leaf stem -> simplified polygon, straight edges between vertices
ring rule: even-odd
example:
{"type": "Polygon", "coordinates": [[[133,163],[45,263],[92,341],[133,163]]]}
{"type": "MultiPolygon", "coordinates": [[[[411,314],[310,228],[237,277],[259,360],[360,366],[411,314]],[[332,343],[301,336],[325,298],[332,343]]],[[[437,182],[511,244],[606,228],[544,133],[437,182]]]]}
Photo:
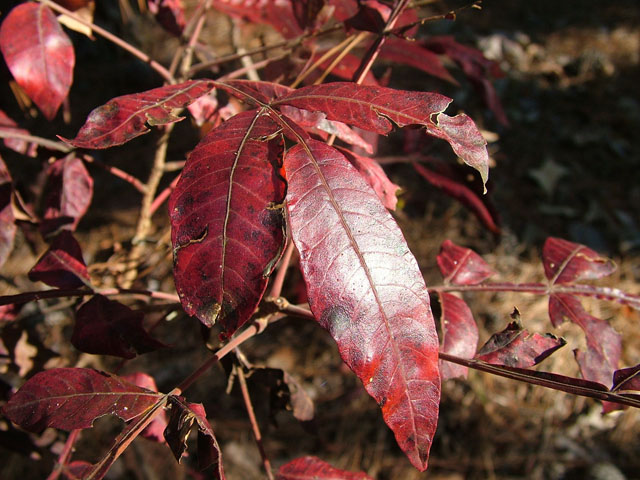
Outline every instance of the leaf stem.
{"type": "Polygon", "coordinates": [[[160,75],[169,83],[176,83],[174,77],[166,68],[143,52],[124,40],[91,22],[84,19],[73,12],[57,4],[50,0],[37,0],[41,3],[55,11],[63,14],[71,18],[75,21],[90,28],[99,35],[146,63],[160,75]]]}
{"type": "Polygon", "coordinates": [[[0,130],[0,138],[4,138],[20,140],[32,143],[34,143],[49,149],[67,153],[73,150],[74,148],[67,145],[65,143],[27,134],[17,132],[13,132],[5,130],[0,130]]]}
{"type": "Polygon", "coordinates": [[[82,430],[79,429],[75,429],[70,432],[64,445],[63,449],[58,458],[53,468],[53,470],[46,480],[57,480],[60,475],[65,468],[70,458],[73,451],[73,447],[79,436],[82,430]]]}
{"type": "Polygon", "coordinates": [[[137,190],[144,195],[146,192],[146,187],[140,180],[126,172],[116,167],[106,164],[95,159],[91,156],[86,154],[81,157],[85,162],[93,164],[105,170],[115,176],[124,180],[133,186],[137,190]]]}
{"type": "Polygon", "coordinates": [[[275,298],[280,297],[282,289],[288,268],[290,264],[293,253],[295,247],[293,242],[289,237],[289,243],[283,255],[279,265],[270,290],[268,297],[275,298]]]}
{"type": "Polygon", "coordinates": [[[152,298],[166,300],[176,303],[180,302],[178,295],[162,292],[152,291],[140,289],[133,289],[115,288],[98,290],[86,289],[56,289],[24,292],[19,294],[0,296],[0,305],[19,304],[23,304],[32,301],[53,298],[75,297],[99,294],[105,296],[128,295],[143,295],[152,298]]]}
{"type": "Polygon", "coordinates": [[[251,400],[244,373],[243,367],[238,365],[236,370],[245,406],[252,428],[253,435],[262,459],[263,467],[269,480],[274,480],[270,462],[263,445],[261,432],[257,421],[251,400]]]}

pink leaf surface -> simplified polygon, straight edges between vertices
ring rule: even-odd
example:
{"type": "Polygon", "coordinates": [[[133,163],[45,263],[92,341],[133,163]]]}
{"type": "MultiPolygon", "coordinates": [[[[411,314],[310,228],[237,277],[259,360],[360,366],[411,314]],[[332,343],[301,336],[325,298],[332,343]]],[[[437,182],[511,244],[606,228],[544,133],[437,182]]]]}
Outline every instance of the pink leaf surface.
{"type": "Polygon", "coordinates": [[[0,49],[11,72],[16,81],[40,109],[48,120],[52,120],[63,101],[67,96],[73,79],[73,71],[75,60],[73,45],[62,29],[52,11],[45,5],[32,2],[26,2],[12,9],[0,27],[0,49]]]}
{"type": "Polygon", "coordinates": [[[437,263],[442,274],[446,282],[458,285],[475,285],[481,283],[495,273],[487,263],[476,253],[470,249],[458,246],[449,240],[445,240],[437,257],[437,263]]]}
{"type": "MultiPolygon", "coordinates": [[[[478,328],[470,309],[464,300],[450,293],[442,292],[439,296],[442,312],[441,317],[442,339],[440,351],[463,358],[473,358],[476,352],[479,337],[478,328]]],[[[440,371],[442,379],[461,377],[467,378],[468,367],[440,360],[440,371]]]]}
{"type": "Polygon", "coordinates": [[[492,233],[500,234],[500,229],[494,216],[483,200],[486,196],[482,197],[468,186],[451,177],[453,176],[437,172],[422,165],[414,162],[413,165],[417,172],[431,184],[457,200],[467,207],[492,233]]]}
{"type": "Polygon", "coordinates": [[[566,320],[572,322],[581,327],[585,334],[587,345],[587,352],[576,351],[576,359],[581,368],[582,375],[585,379],[598,382],[608,386],[612,384],[614,373],[617,369],[621,353],[621,337],[606,321],[593,316],[586,312],[578,299],[571,295],[565,294],[551,294],[549,301],[549,314],[552,322],[556,327],[566,320]]]}
{"type": "Polygon", "coordinates": [[[614,372],[612,391],[640,391],[640,364],[635,366],[621,369],[614,372]]]}
{"type": "Polygon", "coordinates": [[[27,430],[37,432],[46,427],[58,428],[68,430],[90,428],[96,419],[107,414],[114,414],[126,421],[133,419],[159,401],[162,395],[136,386],[116,376],[90,369],[80,368],[58,368],[38,373],[26,382],[11,398],[3,409],[4,414],[12,421],[27,430]]]}
{"type": "Polygon", "coordinates": [[[78,309],[71,343],[79,350],[87,353],[105,355],[111,355],[129,359],[133,358],[138,354],[149,352],[165,347],[165,345],[151,337],[144,329],[142,324],[144,315],[142,311],[135,311],[116,301],[112,301],[101,295],[95,295],[78,309]]]}
{"type": "Polygon", "coordinates": [[[557,238],[548,237],[543,248],[542,258],[546,277],[553,284],[566,284],[581,280],[596,279],[609,275],[615,271],[616,266],[613,261],[582,245],[557,238]]]}
{"type": "MultiPolygon", "coordinates": [[[[30,144],[26,141],[21,139],[8,137],[9,138],[4,138],[4,144],[9,148],[19,153],[34,156],[36,155],[37,144],[30,144]]],[[[0,112],[0,132],[7,133],[7,134],[30,135],[29,131],[25,129],[19,128],[16,122],[5,114],[1,109],[0,112]]]]}
{"type": "Polygon", "coordinates": [[[285,183],[278,173],[283,147],[280,137],[270,138],[279,129],[270,118],[255,111],[249,111],[236,116],[210,132],[198,145],[189,157],[178,183],[170,198],[169,207],[172,225],[172,240],[174,248],[174,273],[177,290],[186,312],[199,318],[205,325],[210,326],[220,319],[227,334],[231,334],[252,315],[264,292],[270,271],[280,255],[284,240],[282,211],[278,206],[284,199],[285,183]]]}
{"type": "MultiPolygon", "coordinates": [[[[211,4],[214,9],[221,11],[231,16],[245,20],[251,23],[260,23],[269,25],[274,28],[286,38],[292,38],[298,36],[303,31],[295,14],[291,1],[285,0],[213,0],[211,4]]],[[[310,0],[296,0],[296,3],[308,3],[310,0]]]]}
{"type": "Polygon", "coordinates": [[[424,125],[428,134],[448,141],[454,152],[468,164],[479,172],[484,184],[488,178],[488,156],[485,139],[470,118],[462,113],[452,118],[443,113],[452,100],[437,93],[404,91],[380,87],[358,85],[344,82],[309,86],[296,90],[272,102],[272,106],[289,105],[311,111],[320,111],[326,114],[328,119],[337,121],[381,134],[386,134],[391,131],[394,124],[400,127],[411,125],[424,125]]]}
{"type": "Polygon", "coordinates": [[[85,263],[82,256],[81,247],[73,236],[71,232],[63,230],[52,241],[50,247],[40,258],[36,264],[29,272],[28,276],[31,281],[41,281],[50,286],[66,289],[71,289],[81,287],[90,283],[90,277],[85,263]]]}
{"type": "Polygon", "coordinates": [[[202,404],[188,403],[182,397],[172,396],[170,400],[171,408],[171,417],[164,435],[176,458],[179,462],[187,450],[186,440],[195,423],[198,428],[198,460],[200,469],[205,469],[214,464],[214,479],[219,480],[224,480],[225,476],[222,464],[221,450],[207,417],[206,412],[202,404]]]}
{"type": "Polygon", "coordinates": [[[374,159],[356,154],[345,149],[340,149],[341,152],[358,171],[369,185],[373,188],[383,205],[390,210],[395,210],[397,202],[397,198],[396,194],[400,187],[389,180],[382,167],[374,159]]]}
{"type": "Polygon", "coordinates": [[[71,140],[58,137],[75,147],[91,149],[103,149],[123,144],[149,131],[148,125],[153,126],[169,124],[180,120],[184,117],[177,116],[177,112],[209,92],[214,86],[213,82],[202,80],[191,80],[179,84],[166,86],[139,93],[117,97],[92,111],[75,138],[71,140]]]}
{"type": "Polygon", "coordinates": [[[9,256],[13,247],[14,240],[17,228],[15,224],[15,219],[12,204],[13,186],[10,174],[2,158],[0,156],[0,266],[2,266],[9,256]]]}
{"type": "Polygon", "coordinates": [[[394,433],[399,445],[417,469],[425,470],[437,421],[440,390],[438,367],[438,341],[425,284],[417,264],[396,224],[374,192],[341,153],[326,144],[310,139],[307,144],[293,147],[285,157],[285,168],[289,185],[287,198],[293,238],[300,254],[300,263],[307,286],[310,308],[321,325],[328,330],[337,343],[343,360],[360,378],[368,392],[382,408],[383,417],[394,433]]]}
{"type": "MultiPolygon", "coordinates": [[[[146,438],[157,442],[164,443],[165,441],[163,433],[167,425],[167,417],[166,413],[163,409],[160,413],[155,416],[150,424],[142,431],[141,435],[146,438]]],[[[158,388],[153,377],[145,373],[138,372],[137,372],[122,376],[123,379],[140,387],[154,392],[158,392],[158,388]]]]}
{"type": "Polygon", "coordinates": [[[276,477],[277,480],[373,480],[363,472],[351,472],[339,469],[316,457],[310,456],[295,459],[280,467],[276,477]]]}
{"type": "Polygon", "coordinates": [[[491,364],[504,365],[512,367],[527,368],[539,363],[558,349],[567,343],[563,340],[549,334],[543,335],[536,333],[530,333],[521,326],[519,322],[515,321],[508,324],[504,330],[492,335],[477,353],[476,358],[491,364]]]}
{"type": "Polygon", "coordinates": [[[82,161],[73,154],[70,154],[64,158],[58,160],[49,166],[47,173],[47,182],[44,197],[44,218],[40,226],[41,232],[46,235],[55,231],[60,228],[75,230],[78,224],[88,209],[93,195],[93,180],[82,161]]]}

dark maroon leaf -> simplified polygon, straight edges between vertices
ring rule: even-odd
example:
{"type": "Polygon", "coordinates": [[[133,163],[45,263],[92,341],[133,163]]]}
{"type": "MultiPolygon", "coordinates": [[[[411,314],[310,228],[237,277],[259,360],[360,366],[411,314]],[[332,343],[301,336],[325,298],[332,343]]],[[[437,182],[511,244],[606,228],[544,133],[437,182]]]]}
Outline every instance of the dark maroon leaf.
{"type": "Polygon", "coordinates": [[[3,409],[4,414],[12,421],[28,431],[38,432],[47,426],[67,430],[90,428],[96,419],[107,414],[114,414],[126,421],[133,419],[144,412],[160,400],[162,395],[136,386],[116,376],[91,369],[79,368],[58,368],[38,373],[26,382],[11,398],[3,409]]]}
{"type": "Polygon", "coordinates": [[[250,378],[252,386],[260,389],[259,396],[269,399],[269,411],[271,419],[275,421],[275,415],[282,410],[289,410],[293,412],[294,417],[301,421],[308,421],[312,419],[314,415],[314,405],[312,400],[295,378],[279,368],[253,368],[250,373],[250,378]]]}
{"type": "Polygon", "coordinates": [[[386,25],[386,18],[388,18],[390,8],[381,4],[375,5],[379,8],[377,8],[364,4],[362,4],[355,15],[344,22],[348,28],[363,31],[367,31],[375,33],[381,33],[386,25]],[[387,11],[380,11],[384,8],[387,11]],[[383,16],[383,12],[387,14],[383,16]]]}
{"type": "Polygon", "coordinates": [[[159,24],[169,32],[177,36],[181,35],[186,23],[184,11],[184,6],[181,0],[148,0],[148,6],[149,10],[155,17],[159,24]]]}
{"type": "Polygon", "coordinates": [[[214,479],[219,480],[224,480],[225,476],[222,464],[221,450],[210,424],[206,417],[206,413],[202,404],[188,403],[181,397],[170,396],[171,412],[170,421],[164,433],[165,438],[177,460],[180,461],[187,448],[186,441],[195,423],[198,428],[198,459],[200,470],[213,465],[214,479]]]}
{"type": "Polygon", "coordinates": [[[41,231],[45,236],[61,228],[76,229],[79,222],[86,212],[91,202],[93,193],[93,180],[82,161],[72,153],[50,165],[47,174],[47,182],[44,197],[44,218],[40,226],[41,231]]]}
{"type": "Polygon", "coordinates": [[[595,317],[586,312],[578,299],[571,295],[565,294],[551,294],[549,301],[549,315],[554,326],[558,326],[564,321],[570,321],[581,327],[585,334],[587,345],[587,352],[575,351],[576,357],[584,379],[595,381],[607,385],[612,385],[614,373],[617,369],[621,353],[621,339],[619,334],[604,320],[595,317]]]}
{"type": "Polygon", "coordinates": [[[437,263],[442,274],[446,282],[458,285],[473,285],[481,283],[495,273],[487,263],[476,253],[470,249],[458,246],[449,240],[445,240],[437,257],[437,263]]]}
{"type": "Polygon", "coordinates": [[[635,366],[614,371],[612,391],[640,391],[640,364],[635,366]]]}
{"type": "Polygon", "coordinates": [[[493,233],[499,234],[500,230],[492,213],[487,207],[484,201],[486,196],[482,197],[466,185],[449,176],[427,168],[420,164],[414,162],[413,165],[420,175],[428,181],[432,185],[440,189],[463,204],[493,233]]]}
{"type": "Polygon", "coordinates": [[[73,236],[71,232],[63,229],[53,240],[49,248],[40,258],[36,264],[29,272],[28,276],[31,281],[41,281],[50,286],[66,289],[71,289],[81,287],[85,285],[90,285],[90,277],[85,263],[82,256],[81,247],[73,236]]]}
{"type": "Polygon", "coordinates": [[[319,21],[322,22],[323,18],[319,18],[319,14],[323,8],[326,0],[301,0],[291,2],[294,15],[300,28],[304,30],[309,27],[313,27],[317,26],[319,21]]]}
{"type": "Polygon", "coordinates": [[[285,157],[285,168],[289,184],[287,199],[293,238],[300,254],[300,263],[307,286],[310,308],[321,325],[328,330],[336,341],[343,360],[360,378],[368,392],[382,408],[383,417],[394,433],[401,448],[418,469],[426,470],[429,450],[437,422],[440,387],[437,353],[438,341],[424,281],[416,262],[396,224],[375,193],[342,154],[326,144],[310,139],[307,144],[293,147],[285,157]]]}
{"type": "Polygon", "coordinates": [[[521,326],[519,322],[515,321],[508,324],[504,330],[492,335],[477,353],[476,359],[493,364],[522,368],[527,368],[539,363],[558,349],[566,344],[563,338],[559,339],[551,334],[541,335],[537,333],[530,333],[521,326]]]}
{"type": "Polygon", "coordinates": [[[485,140],[471,119],[462,113],[452,118],[443,113],[452,100],[436,93],[403,91],[380,87],[358,85],[353,83],[338,82],[326,84],[303,87],[273,101],[272,106],[290,105],[307,110],[324,112],[329,120],[334,120],[381,134],[390,133],[394,122],[399,127],[410,125],[424,125],[428,134],[448,141],[454,151],[466,163],[480,172],[484,184],[488,177],[488,156],[485,140]]]}
{"type": "MultiPolygon", "coordinates": [[[[164,431],[168,424],[166,412],[163,410],[153,418],[152,422],[141,432],[141,435],[147,439],[162,443],[165,443],[164,435],[164,431]]],[[[127,381],[141,387],[154,392],[159,392],[154,378],[146,373],[136,372],[122,377],[127,381]]]]}
{"type": "MultiPolygon", "coordinates": [[[[9,148],[19,153],[31,156],[36,156],[37,144],[30,144],[26,141],[21,139],[8,137],[9,138],[4,138],[4,144],[9,148]]],[[[7,134],[30,135],[29,131],[25,129],[19,128],[17,124],[0,109],[0,132],[7,133],[7,134]]]]}
{"type": "Polygon", "coordinates": [[[395,210],[397,202],[396,192],[401,188],[389,180],[383,169],[374,159],[358,155],[345,149],[340,149],[349,162],[356,168],[365,180],[375,191],[383,205],[388,209],[395,210]]]}
{"type": "Polygon", "coordinates": [[[166,86],[139,93],[122,96],[113,99],[92,111],[75,138],[71,140],[58,137],[76,147],[91,149],[103,149],[123,144],[149,131],[148,126],[164,125],[178,121],[183,118],[176,115],[179,111],[210,91],[214,85],[212,81],[198,80],[191,80],[179,84],[166,86]]]}
{"type": "Polygon", "coordinates": [[[596,279],[609,275],[615,271],[616,267],[615,263],[611,260],[582,245],[557,238],[550,237],[546,240],[543,250],[542,257],[546,276],[552,284],[566,284],[581,280],[596,279]]]}
{"type": "MultiPolygon", "coordinates": [[[[268,1],[257,4],[255,0],[236,0],[231,2],[228,0],[213,0],[211,3],[212,7],[231,16],[245,20],[251,23],[258,23],[270,25],[286,38],[292,38],[298,36],[303,32],[295,15],[291,1],[268,1]]],[[[296,0],[296,2],[309,1],[311,0],[296,0]]]]}
{"type": "MultiPolygon", "coordinates": [[[[476,352],[479,335],[477,326],[470,309],[464,300],[450,293],[442,292],[439,296],[442,311],[441,316],[442,339],[440,351],[463,358],[473,358],[476,352]]],[[[461,377],[467,378],[468,368],[461,365],[440,361],[440,371],[442,379],[461,377]]]]}
{"type": "Polygon", "coordinates": [[[110,300],[101,295],[95,295],[78,309],[71,343],[80,351],[93,354],[111,355],[129,359],[133,358],[138,354],[145,353],[166,347],[167,346],[151,337],[143,328],[143,321],[144,313],[140,311],[135,311],[118,302],[110,300]]]}
{"type": "Polygon", "coordinates": [[[73,461],[63,468],[63,473],[67,479],[72,480],[81,480],[85,478],[91,472],[92,466],[91,464],[85,461],[73,461]]]}
{"type": "MultiPolygon", "coordinates": [[[[349,81],[353,78],[361,63],[362,59],[348,52],[347,54],[342,56],[340,62],[331,69],[331,75],[349,81]]],[[[317,73],[309,75],[305,81],[308,84],[312,83],[320,77],[321,73],[328,69],[333,62],[334,58],[330,58],[321,63],[317,73]]],[[[378,85],[378,82],[372,72],[368,71],[361,85],[378,85]]],[[[326,52],[317,52],[318,57],[326,52]]]]}
{"type": "Polygon", "coordinates": [[[310,456],[295,459],[280,467],[276,477],[277,480],[371,480],[373,479],[363,472],[350,472],[336,468],[316,457],[310,456]]]}
{"type": "Polygon", "coordinates": [[[283,147],[280,136],[272,137],[279,127],[268,117],[251,111],[237,115],[207,135],[190,155],[177,185],[170,198],[169,204],[172,226],[172,240],[174,248],[174,273],[177,290],[186,313],[197,316],[208,327],[220,320],[226,333],[230,335],[252,315],[264,292],[269,274],[280,255],[284,240],[281,204],[285,193],[285,183],[278,173],[283,147]]]}
{"type": "Polygon", "coordinates": [[[486,58],[480,50],[458,43],[452,36],[435,36],[427,39],[424,43],[427,48],[438,54],[444,54],[458,64],[477,90],[480,92],[487,107],[491,109],[495,115],[497,120],[504,125],[508,126],[509,122],[489,77],[494,77],[498,78],[504,76],[497,63],[486,58]]]}
{"type": "Polygon", "coordinates": [[[2,158],[0,156],[0,267],[4,264],[12,250],[17,227],[16,226],[12,203],[12,199],[13,189],[11,176],[2,158]]]}
{"type": "Polygon", "coordinates": [[[420,70],[428,74],[446,81],[457,85],[458,83],[450,74],[443,64],[439,56],[431,51],[425,48],[422,44],[391,36],[385,41],[380,50],[380,57],[391,62],[396,63],[404,64],[420,70]]]}
{"type": "Polygon", "coordinates": [[[72,43],[62,29],[52,11],[42,3],[26,2],[12,9],[0,27],[0,47],[8,67],[16,81],[50,121],[54,118],[59,107],[68,94],[72,82],[75,59],[72,43]]]}
{"type": "Polygon", "coordinates": [[[227,80],[223,82],[215,82],[216,86],[224,90],[234,96],[253,106],[259,107],[263,103],[268,103],[280,97],[287,95],[295,90],[289,87],[275,83],[260,81],[236,80],[227,80]]]}

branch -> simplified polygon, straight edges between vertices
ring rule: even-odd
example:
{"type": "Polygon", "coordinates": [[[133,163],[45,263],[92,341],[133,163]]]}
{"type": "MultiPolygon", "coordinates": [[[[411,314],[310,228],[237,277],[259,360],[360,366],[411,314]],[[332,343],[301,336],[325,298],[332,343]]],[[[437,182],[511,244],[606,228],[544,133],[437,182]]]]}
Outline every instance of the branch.
{"type": "Polygon", "coordinates": [[[34,143],[49,149],[59,151],[64,153],[68,153],[75,149],[61,142],[55,141],[40,137],[21,133],[8,131],[3,129],[4,130],[0,130],[0,138],[6,138],[26,141],[30,143],[34,143]]]}

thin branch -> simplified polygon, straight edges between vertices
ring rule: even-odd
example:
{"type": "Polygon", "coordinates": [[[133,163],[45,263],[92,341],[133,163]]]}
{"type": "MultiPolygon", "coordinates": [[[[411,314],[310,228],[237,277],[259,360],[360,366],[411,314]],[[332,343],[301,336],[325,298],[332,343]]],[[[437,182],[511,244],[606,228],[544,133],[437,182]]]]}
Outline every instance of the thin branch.
{"type": "Polygon", "coordinates": [[[293,253],[295,247],[293,241],[289,237],[289,243],[281,259],[269,293],[267,297],[276,298],[281,296],[282,289],[286,275],[293,253]]]}
{"type": "Polygon", "coordinates": [[[66,468],[72,453],[74,445],[80,435],[81,431],[80,429],[75,429],[70,432],[68,436],[62,451],[59,456],[55,464],[51,473],[47,478],[47,480],[57,480],[61,473],[66,468]]]}
{"type": "Polygon", "coordinates": [[[167,69],[148,55],[122,39],[91,22],[86,20],[67,9],[50,0],[37,0],[41,3],[55,11],[63,14],[71,18],[75,21],[92,29],[94,32],[118,46],[149,65],[152,68],[169,83],[175,83],[175,79],[167,69]]]}
{"type": "Polygon", "coordinates": [[[106,164],[95,159],[91,156],[86,154],[81,157],[85,162],[93,164],[105,170],[115,176],[124,180],[130,184],[140,192],[140,193],[145,194],[146,190],[146,185],[142,183],[139,179],[116,167],[106,164]]]}
{"type": "Polygon", "coordinates": [[[17,132],[13,132],[6,129],[0,129],[0,138],[4,138],[20,140],[39,145],[49,149],[59,151],[64,153],[68,153],[74,149],[74,148],[65,144],[65,143],[27,134],[17,132]]]}
{"type": "Polygon", "coordinates": [[[174,303],[179,303],[180,299],[176,294],[138,289],[111,288],[107,289],[95,290],[85,288],[81,289],[56,289],[24,292],[19,294],[0,296],[0,305],[19,304],[45,299],[56,298],[78,297],[98,294],[106,296],[129,295],[140,295],[156,299],[168,300],[174,303]]]}
{"type": "Polygon", "coordinates": [[[246,409],[252,428],[253,435],[262,459],[263,467],[269,480],[274,480],[270,461],[265,451],[260,430],[254,411],[247,385],[245,376],[242,366],[237,366],[237,375],[246,409]]]}
{"type": "Polygon", "coordinates": [[[157,210],[164,202],[168,198],[175,188],[180,178],[180,175],[177,175],[170,184],[170,185],[165,188],[153,201],[150,207],[150,215],[153,215],[157,210]]]}

